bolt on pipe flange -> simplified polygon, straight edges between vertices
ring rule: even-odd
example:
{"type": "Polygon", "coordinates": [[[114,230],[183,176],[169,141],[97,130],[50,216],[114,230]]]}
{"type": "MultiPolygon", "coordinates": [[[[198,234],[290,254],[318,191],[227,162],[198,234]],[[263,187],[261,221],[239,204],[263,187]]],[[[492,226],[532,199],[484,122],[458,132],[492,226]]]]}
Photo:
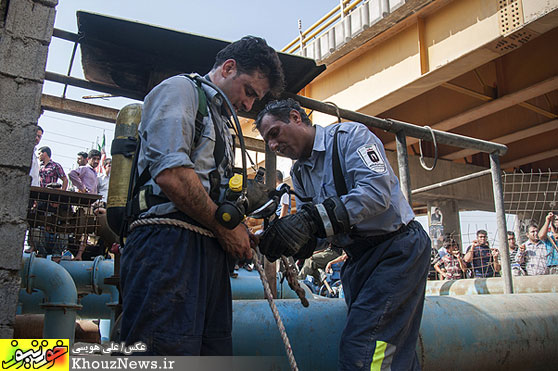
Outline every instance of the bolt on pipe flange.
{"type": "Polygon", "coordinates": [[[78,304],[57,303],[44,303],[39,306],[44,309],[50,308],[54,309],[58,309],[58,308],[66,310],[66,309],[75,310],[80,310],[84,307],[82,305],[78,304]]]}
{"type": "Polygon", "coordinates": [[[97,285],[99,266],[104,259],[103,257],[99,255],[94,259],[92,267],[92,283],[91,281],[92,289],[93,293],[100,295],[102,294],[102,288],[97,285]]]}
{"type": "Polygon", "coordinates": [[[24,279],[26,276],[26,285],[25,289],[28,294],[32,294],[33,290],[33,277],[31,274],[31,268],[34,258],[35,260],[35,256],[34,252],[29,254],[29,259],[26,260],[24,267],[24,279]]]}

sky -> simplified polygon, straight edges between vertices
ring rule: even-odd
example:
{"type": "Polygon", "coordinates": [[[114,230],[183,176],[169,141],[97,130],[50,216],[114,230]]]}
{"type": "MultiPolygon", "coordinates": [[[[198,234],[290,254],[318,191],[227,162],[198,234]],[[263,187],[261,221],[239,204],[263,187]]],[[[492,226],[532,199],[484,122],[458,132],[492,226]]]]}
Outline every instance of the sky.
{"type": "MultiPolygon", "coordinates": [[[[280,50],[298,35],[298,19],[302,22],[303,31],[340,3],[339,0],[293,0],[271,1],[237,0],[233,2],[218,0],[211,1],[143,0],[61,0],[56,9],[55,28],[77,33],[76,11],[83,10],[172,29],[230,41],[236,40],[248,34],[264,37],[272,47],[280,50]]],[[[110,154],[110,144],[114,135],[114,124],[86,119],[45,111],[39,120],[39,125],[46,131],[39,146],[49,146],[53,154],[52,159],[62,165],[66,172],[76,167],[76,152],[91,149],[106,136],[106,152],[110,154]]],[[[477,212],[461,212],[461,227],[463,238],[463,245],[468,246],[476,229],[488,229],[491,242],[495,245],[496,232],[496,220],[493,213],[477,212]]],[[[67,41],[53,38],[49,50],[46,70],[66,75],[68,71],[73,44],[67,41]]],[[[81,97],[97,93],[69,86],[65,97],[72,99],[119,109],[133,101],[125,98],[83,99],[81,97]]],[[[62,96],[63,85],[45,81],[43,92],[50,95],[62,96]]],[[[79,47],[71,72],[71,76],[83,79],[79,47]]],[[[278,160],[278,167],[287,175],[291,162],[287,160],[278,160]]],[[[427,229],[427,216],[421,216],[416,219],[427,229]]],[[[508,228],[513,227],[513,215],[508,218],[508,228]]]]}

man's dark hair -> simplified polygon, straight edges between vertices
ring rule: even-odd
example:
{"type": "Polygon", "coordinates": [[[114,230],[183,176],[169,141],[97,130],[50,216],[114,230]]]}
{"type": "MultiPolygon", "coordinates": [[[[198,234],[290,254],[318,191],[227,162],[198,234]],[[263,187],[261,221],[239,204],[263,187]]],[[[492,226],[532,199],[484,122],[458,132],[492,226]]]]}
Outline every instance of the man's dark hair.
{"type": "Polygon", "coordinates": [[[476,232],[476,234],[477,236],[481,234],[483,234],[487,236],[488,234],[486,230],[481,230],[483,229],[479,230],[476,232]]]}
{"type": "Polygon", "coordinates": [[[268,114],[283,122],[288,123],[290,122],[290,112],[293,110],[297,111],[301,116],[302,121],[308,126],[312,126],[312,123],[309,118],[305,111],[298,102],[291,98],[287,98],[289,99],[283,100],[271,101],[261,110],[255,121],[256,130],[260,128],[261,122],[264,116],[268,114]]]}
{"type": "Polygon", "coordinates": [[[39,149],[39,153],[41,153],[45,152],[49,157],[50,159],[51,155],[51,150],[48,146],[44,146],[40,148],[39,149]]]}
{"type": "Polygon", "coordinates": [[[269,46],[264,39],[253,36],[246,36],[241,39],[230,44],[222,50],[218,52],[213,69],[215,69],[220,66],[228,59],[233,59],[236,61],[237,69],[239,73],[251,74],[255,72],[260,72],[267,77],[270,87],[270,92],[273,97],[278,97],[284,88],[285,82],[284,76],[280,60],[274,49],[269,46]]]}
{"type": "Polygon", "coordinates": [[[276,180],[280,182],[283,182],[284,176],[283,178],[283,174],[280,170],[276,170],[276,180]]]}
{"type": "Polygon", "coordinates": [[[537,224],[533,222],[532,222],[528,225],[527,230],[528,232],[530,228],[534,228],[539,229],[538,224],[537,224]]]}
{"type": "Polygon", "coordinates": [[[455,246],[459,247],[456,240],[450,236],[445,236],[443,242],[443,247],[447,249],[447,248],[452,246],[453,245],[457,245],[455,246]]]}
{"type": "Polygon", "coordinates": [[[509,236],[513,236],[515,239],[515,233],[512,231],[507,231],[507,235],[509,236]]]}
{"type": "Polygon", "coordinates": [[[91,150],[90,150],[88,154],[88,158],[91,158],[97,156],[97,157],[101,157],[101,152],[99,150],[93,149],[91,150]]]}
{"type": "Polygon", "coordinates": [[[83,157],[85,159],[89,158],[88,157],[88,153],[83,151],[79,152],[78,151],[77,155],[83,157]]]}
{"type": "Polygon", "coordinates": [[[44,131],[43,128],[41,126],[37,125],[37,130],[40,130],[44,135],[44,131]]]}

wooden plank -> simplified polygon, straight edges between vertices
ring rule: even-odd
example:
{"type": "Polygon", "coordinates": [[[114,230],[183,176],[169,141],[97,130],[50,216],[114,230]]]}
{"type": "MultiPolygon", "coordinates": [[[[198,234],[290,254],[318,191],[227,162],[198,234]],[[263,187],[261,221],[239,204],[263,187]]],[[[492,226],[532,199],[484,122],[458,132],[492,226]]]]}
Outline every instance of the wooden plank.
{"type": "MultiPolygon", "coordinates": [[[[249,150],[265,153],[265,142],[262,140],[250,137],[244,136],[245,146],[246,144],[246,149],[249,150]]],[[[240,144],[237,137],[235,137],[235,142],[236,148],[240,148],[240,144]]]]}
{"type": "Polygon", "coordinates": [[[106,122],[115,123],[117,114],[118,114],[119,110],[77,101],[54,96],[43,94],[41,98],[41,107],[45,110],[66,114],[74,116],[97,120],[106,122]]]}

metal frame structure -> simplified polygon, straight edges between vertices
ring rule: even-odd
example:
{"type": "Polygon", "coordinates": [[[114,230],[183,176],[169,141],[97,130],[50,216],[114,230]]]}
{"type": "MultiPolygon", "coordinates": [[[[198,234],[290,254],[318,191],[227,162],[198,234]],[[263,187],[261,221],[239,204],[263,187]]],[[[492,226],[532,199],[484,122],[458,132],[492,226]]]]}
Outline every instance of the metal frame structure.
{"type": "MultiPolygon", "coordinates": [[[[320,101],[290,93],[286,93],[283,95],[297,100],[303,107],[348,120],[359,122],[370,128],[378,128],[396,135],[399,170],[399,176],[403,193],[410,204],[412,195],[410,179],[406,137],[412,137],[417,139],[436,142],[457,147],[475,149],[489,154],[493,184],[494,201],[497,219],[500,253],[503,269],[504,291],[507,295],[513,293],[513,286],[506,235],[505,210],[499,156],[506,154],[507,146],[500,144],[473,138],[448,132],[441,131],[396,120],[383,119],[344,109],[320,101]]],[[[46,71],[45,79],[51,81],[116,95],[123,95],[129,97],[138,96],[135,93],[104,85],[46,71]]],[[[68,32],[55,29],[53,36],[79,43],[79,36],[68,32]]],[[[268,168],[268,176],[265,181],[274,182],[275,169],[268,168]]],[[[266,145],[266,160],[274,156],[266,145]]],[[[73,53],[69,69],[71,71],[73,60],[73,53]]],[[[275,161],[271,161],[274,166],[275,161]]]]}

